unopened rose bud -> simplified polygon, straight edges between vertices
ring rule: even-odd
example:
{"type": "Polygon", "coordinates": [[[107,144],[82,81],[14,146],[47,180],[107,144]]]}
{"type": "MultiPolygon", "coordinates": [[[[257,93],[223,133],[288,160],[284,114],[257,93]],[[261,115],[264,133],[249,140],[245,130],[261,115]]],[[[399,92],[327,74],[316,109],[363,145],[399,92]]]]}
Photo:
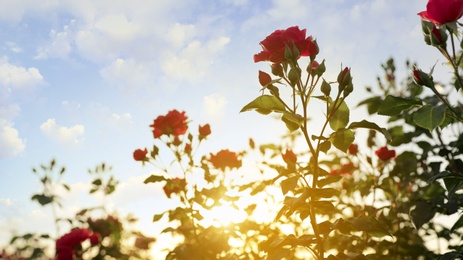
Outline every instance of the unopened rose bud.
{"type": "Polygon", "coordinates": [[[307,71],[311,76],[315,76],[316,75],[316,71],[319,65],[319,63],[318,62],[314,60],[314,61],[307,66],[307,71]]]}
{"type": "Polygon", "coordinates": [[[324,95],[328,96],[330,95],[331,87],[329,83],[328,83],[323,79],[322,85],[321,86],[321,90],[324,95]]]}
{"type": "Polygon", "coordinates": [[[351,84],[352,83],[352,79],[350,71],[350,69],[346,67],[338,74],[337,81],[339,85],[339,91],[343,91],[347,85],[351,84]]]}
{"type": "Polygon", "coordinates": [[[435,25],[433,23],[423,19],[421,20],[422,30],[422,31],[425,36],[429,36],[431,33],[432,29],[435,25]]]}
{"type": "Polygon", "coordinates": [[[414,67],[412,71],[412,76],[414,81],[417,85],[424,86],[431,88],[435,87],[434,86],[434,83],[429,75],[425,73],[419,69],[415,67],[414,67]]]}
{"type": "Polygon", "coordinates": [[[446,32],[444,28],[439,28],[435,26],[432,29],[430,37],[432,46],[441,47],[446,47],[446,42],[448,37],[446,32]]]}
{"type": "Polygon", "coordinates": [[[347,85],[344,89],[343,93],[344,97],[347,97],[349,94],[353,92],[353,84],[351,83],[347,85]]]}
{"type": "Polygon", "coordinates": [[[284,76],[283,69],[282,65],[280,64],[273,63],[271,67],[272,73],[273,75],[277,76],[282,77],[284,76]]]}

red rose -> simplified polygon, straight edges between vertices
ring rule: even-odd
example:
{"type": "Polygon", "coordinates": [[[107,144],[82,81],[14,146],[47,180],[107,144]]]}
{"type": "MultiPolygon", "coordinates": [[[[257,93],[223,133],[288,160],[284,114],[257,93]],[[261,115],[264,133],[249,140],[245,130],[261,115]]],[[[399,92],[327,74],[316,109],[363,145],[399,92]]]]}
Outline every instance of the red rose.
{"type": "Polygon", "coordinates": [[[349,153],[353,155],[356,155],[358,152],[358,145],[354,144],[351,144],[348,148],[349,153]]]}
{"type": "Polygon", "coordinates": [[[199,126],[199,131],[198,129],[199,134],[199,138],[202,139],[206,137],[211,134],[211,129],[209,124],[207,124],[203,126],[199,126]]]}
{"type": "Polygon", "coordinates": [[[222,150],[220,151],[216,154],[215,155],[211,153],[210,155],[210,159],[209,160],[215,168],[223,170],[227,167],[232,168],[237,168],[241,167],[242,163],[240,159],[238,159],[238,155],[234,152],[232,152],[227,149],[226,150],[222,150]]]}
{"type": "Polygon", "coordinates": [[[297,157],[291,149],[287,149],[285,154],[282,154],[282,157],[284,161],[288,164],[295,164],[297,161],[297,157]]]}
{"type": "Polygon", "coordinates": [[[441,25],[447,23],[456,21],[463,16],[463,0],[429,0],[426,7],[426,11],[423,11],[417,14],[422,18],[429,21],[437,25],[441,25]]]}
{"type": "Polygon", "coordinates": [[[390,150],[385,146],[376,150],[375,153],[379,158],[380,159],[384,161],[394,158],[396,155],[396,154],[395,150],[390,150]]]}
{"type": "Polygon", "coordinates": [[[58,260],[62,260],[73,259],[78,254],[80,254],[81,247],[81,243],[92,236],[91,230],[86,229],[72,229],[69,233],[65,234],[56,241],[56,256],[58,260]]]}
{"type": "Polygon", "coordinates": [[[178,136],[186,133],[188,126],[187,119],[189,118],[185,114],[185,112],[180,112],[176,110],[171,110],[164,116],[158,116],[150,127],[153,127],[153,134],[154,138],[159,138],[163,135],[168,135],[178,136]]]}
{"type": "Polygon", "coordinates": [[[297,25],[283,30],[277,30],[265,38],[260,44],[263,50],[259,53],[254,55],[254,62],[269,61],[275,63],[281,63],[285,58],[285,50],[287,46],[292,50],[294,46],[298,49],[299,53],[299,57],[304,56],[309,56],[313,58],[317,55],[319,50],[316,41],[310,36],[306,38],[306,29],[300,30],[297,25]]]}
{"type": "Polygon", "coordinates": [[[146,148],[144,150],[138,149],[133,152],[133,157],[135,161],[145,161],[147,159],[146,156],[148,152],[146,148]]]}
{"type": "Polygon", "coordinates": [[[99,243],[100,239],[100,235],[97,233],[93,233],[90,237],[90,241],[92,245],[97,245],[99,243]]]}
{"type": "Polygon", "coordinates": [[[173,193],[175,194],[179,193],[185,189],[186,185],[186,181],[185,179],[177,178],[173,178],[175,179],[168,180],[166,184],[163,188],[164,192],[168,198],[171,198],[171,194],[173,193]]]}

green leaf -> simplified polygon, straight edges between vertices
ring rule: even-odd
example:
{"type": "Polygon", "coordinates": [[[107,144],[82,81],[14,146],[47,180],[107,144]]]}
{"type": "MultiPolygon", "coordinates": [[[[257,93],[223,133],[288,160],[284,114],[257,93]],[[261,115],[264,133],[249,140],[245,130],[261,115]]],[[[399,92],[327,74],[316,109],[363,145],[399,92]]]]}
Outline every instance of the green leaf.
{"type": "Polygon", "coordinates": [[[145,178],[144,184],[150,183],[154,183],[159,182],[166,180],[163,176],[152,175],[150,176],[146,179],[145,178]]]}
{"type": "Polygon", "coordinates": [[[336,212],[336,209],[332,202],[328,201],[315,201],[310,204],[317,210],[315,211],[319,214],[331,214],[336,212]]]}
{"type": "Polygon", "coordinates": [[[407,99],[399,97],[388,95],[385,99],[380,106],[378,110],[378,114],[383,115],[392,116],[396,116],[402,113],[402,111],[407,110],[415,106],[423,104],[419,98],[415,98],[407,99]]]}
{"type": "Polygon", "coordinates": [[[290,130],[292,132],[296,130],[301,126],[303,121],[302,120],[300,116],[284,111],[283,113],[282,120],[286,125],[289,131],[290,130]]]}
{"type": "Polygon", "coordinates": [[[343,100],[339,106],[339,101],[335,102],[330,103],[328,114],[331,114],[330,110],[331,111],[336,107],[338,107],[336,111],[334,113],[329,119],[329,123],[332,130],[336,131],[338,130],[346,127],[349,121],[349,109],[347,105],[343,100]]]}
{"type": "Polygon", "coordinates": [[[463,175],[457,174],[458,173],[453,173],[448,171],[444,171],[435,175],[428,180],[428,183],[430,183],[438,179],[443,178],[454,178],[463,180],[463,175]]]}
{"type": "Polygon", "coordinates": [[[330,198],[334,196],[338,196],[340,193],[340,191],[336,189],[332,188],[312,188],[307,190],[309,190],[309,196],[317,197],[322,198],[330,198]]]}
{"type": "Polygon", "coordinates": [[[377,237],[392,236],[383,226],[377,219],[371,216],[360,216],[358,217],[353,219],[347,220],[353,227],[359,231],[363,231],[374,237],[377,237]]]}
{"type": "Polygon", "coordinates": [[[363,120],[359,122],[353,122],[349,125],[348,129],[365,128],[375,130],[383,134],[384,136],[388,141],[389,143],[391,140],[391,136],[387,130],[386,128],[382,128],[377,125],[376,123],[370,122],[366,120],[363,120]]]}
{"type": "Polygon", "coordinates": [[[374,96],[376,97],[369,98],[361,102],[356,106],[366,105],[368,113],[371,115],[377,112],[382,102],[382,97],[378,96],[374,96]]]}
{"type": "Polygon", "coordinates": [[[342,176],[337,175],[333,176],[330,175],[322,179],[320,179],[318,180],[317,185],[318,187],[322,187],[327,185],[338,181],[342,179],[342,176]]]}
{"type": "Polygon", "coordinates": [[[37,200],[38,203],[42,206],[46,205],[53,202],[54,198],[53,196],[47,196],[43,194],[36,194],[32,196],[31,200],[37,200]]]}
{"type": "Polygon", "coordinates": [[[434,216],[436,212],[437,211],[435,206],[431,203],[423,201],[418,201],[416,204],[415,208],[410,212],[410,216],[412,217],[412,221],[417,229],[418,229],[424,224],[430,221],[434,216]]]}
{"type": "Polygon", "coordinates": [[[160,213],[162,214],[156,214],[153,216],[153,220],[151,221],[155,222],[158,221],[163,217],[164,213],[160,213]]]}
{"type": "Polygon", "coordinates": [[[329,139],[334,146],[340,150],[344,152],[347,152],[347,150],[350,145],[354,141],[355,137],[353,132],[349,129],[342,129],[332,133],[329,139]]]}
{"type": "Polygon", "coordinates": [[[421,127],[428,129],[429,131],[433,131],[435,128],[443,123],[445,118],[445,114],[447,107],[444,105],[437,106],[425,105],[416,111],[413,115],[413,119],[416,124],[421,127]]]}
{"type": "Polygon", "coordinates": [[[463,227],[463,215],[460,216],[460,217],[454,224],[450,230],[450,233],[452,233],[456,230],[462,227],[463,227]]]}
{"type": "Polygon", "coordinates": [[[240,112],[250,111],[255,109],[259,112],[267,113],[274,112],[282,112],[286,111],[284,105],[279,99],[274,96],[270,95],[263,95],[258,97],[248,104],[242,108],[240,112]]]}
{"type": "Polygon", "coordinates": [[[281,188],[284,196],[288,191],[289,191],[294,189],[297,185],[298,179],[299,181],[299,176],[294,176],[289,178],[288,178],[282,181],[281,184],[281,188]]]}

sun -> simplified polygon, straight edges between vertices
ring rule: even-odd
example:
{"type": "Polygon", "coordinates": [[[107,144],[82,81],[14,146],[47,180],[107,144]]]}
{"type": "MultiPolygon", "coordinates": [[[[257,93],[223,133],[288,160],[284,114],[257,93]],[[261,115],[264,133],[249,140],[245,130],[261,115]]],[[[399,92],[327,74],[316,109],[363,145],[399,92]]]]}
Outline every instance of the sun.
{"type": "Polygon", "coordinates": [[[212,208],[212,209],[201,212],[204,218],[201,222],[202,225],[207,226],[211,226],[222,227],[227,226],[233,223],[240,223],[244,221],[248,216],[245,210],[232,205],[231,203],[224,204],[212,208]]]}

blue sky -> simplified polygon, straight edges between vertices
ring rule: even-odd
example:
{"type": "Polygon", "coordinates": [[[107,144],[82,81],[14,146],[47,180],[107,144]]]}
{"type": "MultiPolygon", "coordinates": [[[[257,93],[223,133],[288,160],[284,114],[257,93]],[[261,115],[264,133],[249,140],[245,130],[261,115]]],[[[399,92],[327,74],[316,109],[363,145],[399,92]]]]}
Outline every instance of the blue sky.
{"type": "MultiPolygon", "coordinates": [[[[381,73],[380,64],[393,56],[396,60],[400,76],[404,76],[404,59],[416,62],[426,71],[440,58],[437,51],[424,44],[418,12],[425,9],[426,0],[329,0],[325,1],[289,0],[256,1],[246,0],[176,0],[136,0],[132,1],[114,0],[20,0],[16,1],[0,0],[0,244],[10,237],[10,231],[51,231],[50,208],[40,208],[29,201],[31,194],[39,190],[39,184],[31,169],[54,158],[69,169],[63,180],[71,184],[73,192],[63,195],[68,204],[64,210],[70,214],[80,207],[93,205],[81,193],[88,190],[90,177],[86,173],[86,169],[102,162],[113,165],[113,174],[122,181],[119,190],[108,203],[111,207],[140,216],[145,227],[150,226],[151,216],[166,205],[161,190],[141,183],[153,169],[145,168],[132,160],[132,150],[153,144],[148,126],[155,117],[172,109],[185,110],[195,125],[211,123],[213,134],[205,148],[214,151],[224,148],[237,149],[245,148],[249,137],[253,137],[259,142],[274,140],[284,131],[283,125],[254,113],[239,113],[240,109],[259,94],[258,69],[268,71],[268,64],[253,62],[253,55],[260,51],[259,42],[275,30],[297,25],[316,38],[320,47],[319,61],[326,59],[327,69],[326,80],[334,80],[342,65],[351,67],[355,88],[349,104],[353,106],[364,97],[364,86],[375,84],[376,76],[381,73]]],[[[363,110],[352,117],[362,120],[363,110]]],[[[443,73],[436,68],[435,74],[443,73]]]]}

